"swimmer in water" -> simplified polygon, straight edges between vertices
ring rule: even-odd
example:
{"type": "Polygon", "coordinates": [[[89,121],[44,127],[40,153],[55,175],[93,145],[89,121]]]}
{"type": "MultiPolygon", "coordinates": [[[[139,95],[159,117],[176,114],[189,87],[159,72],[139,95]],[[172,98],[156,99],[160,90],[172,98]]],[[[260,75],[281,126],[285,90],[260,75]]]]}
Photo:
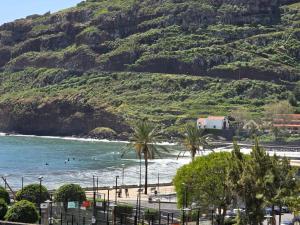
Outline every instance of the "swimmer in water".
{"type": "Polygon", "coordinates": [[[45,164],[47,167],[49,165],[47,161],[45,164]]]}

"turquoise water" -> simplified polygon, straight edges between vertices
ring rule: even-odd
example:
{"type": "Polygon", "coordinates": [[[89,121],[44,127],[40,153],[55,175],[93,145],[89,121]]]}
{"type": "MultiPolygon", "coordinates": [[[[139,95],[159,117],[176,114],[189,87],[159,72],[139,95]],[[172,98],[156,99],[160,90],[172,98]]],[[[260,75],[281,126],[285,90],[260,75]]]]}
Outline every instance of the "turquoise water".
{"type": "MultiPolygon", "coordinates": [[[[49,138],[22,136],[0,136],[0,175],[4,175],[11,186],[16,189],[20,188],[22,176],[24,177],[24,185],[37,182],[40,175],[44,177],[43,183],[49,188],[56,188],[62,184],[67,183],[77,183],[83,186],[92,186],[92,175],[99,176],[99,186],[106,186],[114,184],[116,175],[120,175],[120,183],[122,175],[122,164],[124,164],[124,184],[138,184],[139,170],[139,162],[133,153],[128,154],[125,158],[120,158],[126,144],[122,143],[113,143],[55,138],[49,138]]],[[[178,153],[173,150],[172,154],[164,157],[164,159],[156,159],[151,161],[149,167],[149,177],[150,183],[156,183],[159,172],[160,182],[170,182],[175,174],[177,168],[188,162],[187,158],[176,160],[176,154],[178,153]]],[[[4,185],[1,179],[0,184],[4,185]]],[[[141,170],[144,171],[144,166],[141,170]]]]}

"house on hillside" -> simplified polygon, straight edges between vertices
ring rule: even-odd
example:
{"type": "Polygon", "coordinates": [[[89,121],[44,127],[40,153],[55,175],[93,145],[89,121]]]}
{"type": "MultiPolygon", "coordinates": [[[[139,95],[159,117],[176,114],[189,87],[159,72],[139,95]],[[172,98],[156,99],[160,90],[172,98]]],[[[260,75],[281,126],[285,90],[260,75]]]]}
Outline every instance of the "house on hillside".
{"type": "Polygon", "coordinates": [[[273,122],[273,126],[275,127],[289,130],[292,133],[299,133],[300,135],[300,114],[278,114],[274,117],[273,122]]]}
{"type": "Polygon", "coordinates": [[[220,130],[229,129],[229,121],[227,117],[223,116],[209,116],[206,118],[200,118],[197,120],[197,124],[198,128],[205,129],[216,129],[220,130]]]}

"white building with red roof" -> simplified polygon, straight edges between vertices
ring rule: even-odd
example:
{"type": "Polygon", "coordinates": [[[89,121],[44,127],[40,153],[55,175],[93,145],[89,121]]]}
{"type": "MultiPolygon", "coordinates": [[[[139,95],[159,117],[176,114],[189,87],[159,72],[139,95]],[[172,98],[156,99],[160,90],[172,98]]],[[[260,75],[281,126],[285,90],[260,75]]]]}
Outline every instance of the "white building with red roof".
{"type": "Polygon", "coordinates": [[[206,118],[200,118],[197,120],[197,124],[198,128],[205,129],[218,129],[220,130],[225,129],[229,129],[229,121],[227,117],[223,116],[209,116],[206,118]]]}

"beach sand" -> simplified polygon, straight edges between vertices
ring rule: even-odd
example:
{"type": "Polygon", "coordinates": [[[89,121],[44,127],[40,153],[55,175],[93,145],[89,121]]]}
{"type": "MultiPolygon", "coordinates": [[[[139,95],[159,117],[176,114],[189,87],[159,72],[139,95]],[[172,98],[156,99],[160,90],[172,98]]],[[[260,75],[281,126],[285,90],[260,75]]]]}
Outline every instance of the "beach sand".
{"type": "MultiPolygon", "coordinates": [[[[141,193],[141,200],[144,201],[148,201],[148,197],[154,196],[154,191],[157,190],[157,194],[165,195],[170,194],[174,194],[175,190],[174,186],[168,185],[169,186],[152,187],[148,187],[148,194],[146,195],[144,194],[144,190],[142,186],[143,191],[141,193]]],[[[126,198],[125,192],[125,188],[124,188],[119,187],[118,190],[122,189],[122,192],[121,197],[117,197],[117,200],[122,202],[123,201],[129,201],[136,200],[138,195],[138,190],[140,189],[135,187],[133,188],[128,188],[128,195],[126,198]]],[[[107,201],[108,191],[109,190],[103,190],[102,188],[97,191],[96,189],[96,195],[100,198],[104,199],[104,197],[107,201]]],[[[116,190],[111,188],[109,192],[109,197],[111,201],[115,201],[115,196],[116,190]]],[[[93,196],[93,190],[89,190],[85,192],[88,198],[92,198],[93,196]]]]}

